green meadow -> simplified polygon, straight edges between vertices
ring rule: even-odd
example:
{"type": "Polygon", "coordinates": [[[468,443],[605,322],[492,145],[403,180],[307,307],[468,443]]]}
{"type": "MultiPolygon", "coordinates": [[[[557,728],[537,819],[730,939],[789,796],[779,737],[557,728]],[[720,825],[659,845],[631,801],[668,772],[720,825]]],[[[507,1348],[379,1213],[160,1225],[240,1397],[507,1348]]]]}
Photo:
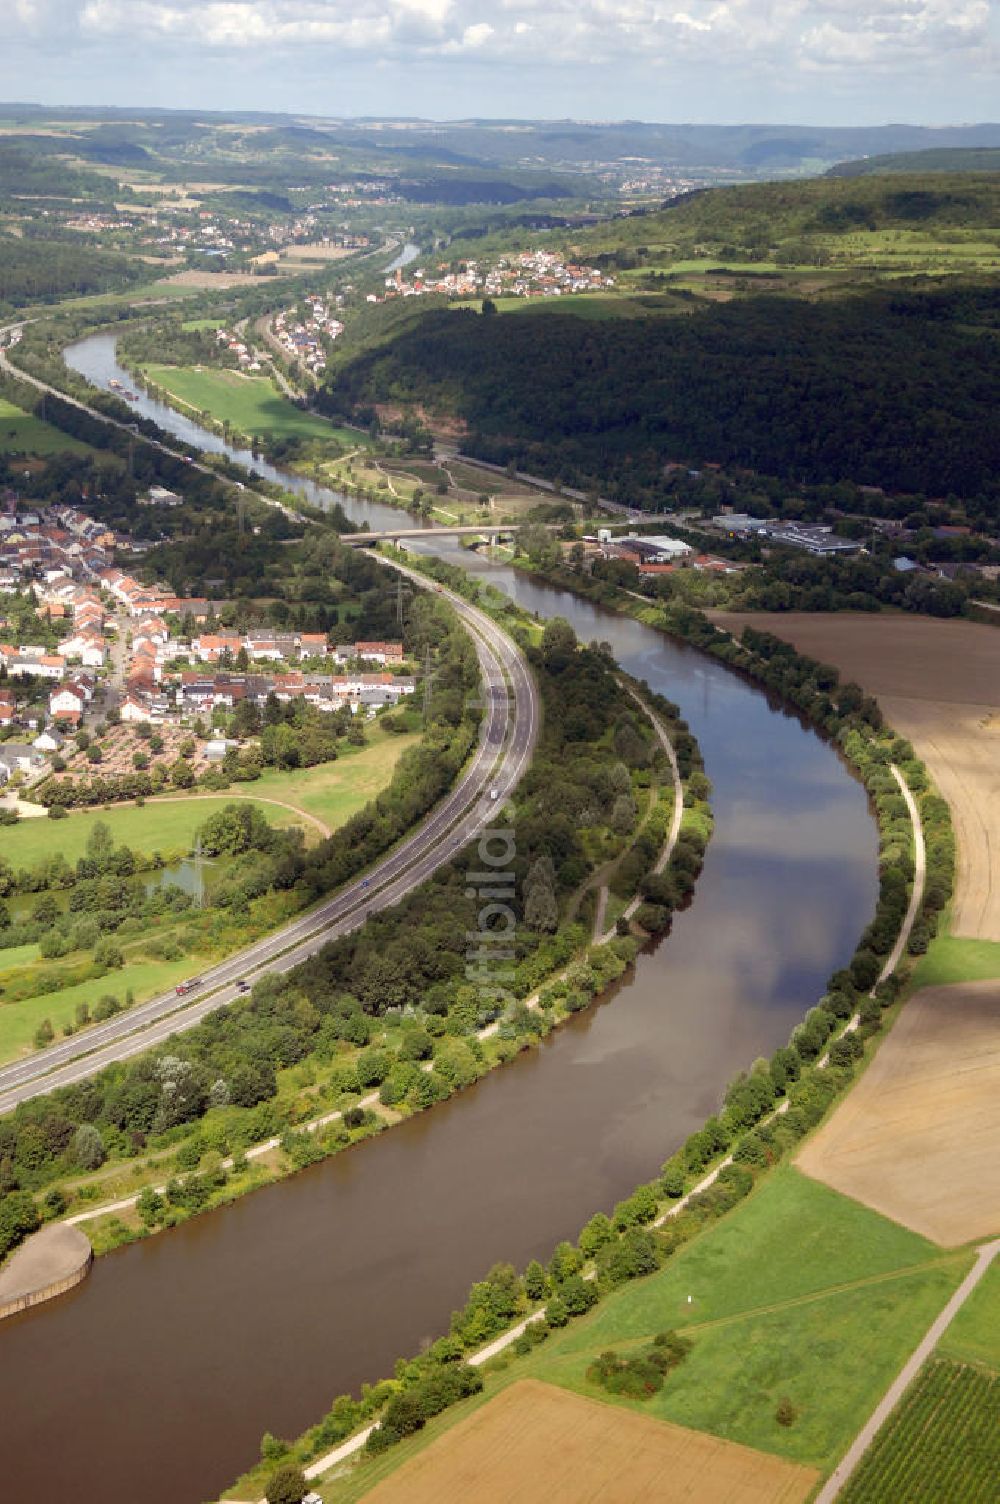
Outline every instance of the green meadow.
{"type": "Polygon", "coordinates": [[[11,403],[0,396],[0,453],[13,454],[22,454],[45,457],[59,452],[71,452],[77,454],[87,454],[92,452],[88,445],[64,433],[11,403]]]}
{"type": "Polygon", "coordinates": [[[336,427],[319,416],[301,410],[279,392],[269,377],[244,375],[230,370],[153,365],[143,367],[147,379],[168,393],[177,402],[198,413],[207,411],[220,423],[227,422],[242,433],[306,439],[333,439],[356,446],[359,437],[336,427]]]}

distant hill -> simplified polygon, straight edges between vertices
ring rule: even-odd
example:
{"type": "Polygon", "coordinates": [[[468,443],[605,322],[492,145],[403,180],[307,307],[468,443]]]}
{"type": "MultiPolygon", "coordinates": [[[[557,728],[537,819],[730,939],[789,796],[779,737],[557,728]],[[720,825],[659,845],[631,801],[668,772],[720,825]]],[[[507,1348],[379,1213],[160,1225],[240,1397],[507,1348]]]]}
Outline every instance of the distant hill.
{"type": "Polygon", "coordinates": [[[693,255],[752,260],[766,255],[771,248],[794,244],[806,261],[810,243],[822,242],[825,250],[836,249],[835,240],[865,231],[960,231],[966,234],[1000,228],[1000,175],[968,172],[837,177],[715,188],[684,195],[658,210],[607,220],[573,241],[580,255],[620,257],[622,264],[656,265],[678,256],[693,255]]]}
{"type": "Polygon", "coordinates": [[[826,177],[855,178],[876,174],[984,173],[1000,172],[1000,148],[995,147],[934,149],[879,155],[839,163],[828,169],[826,177]]]}

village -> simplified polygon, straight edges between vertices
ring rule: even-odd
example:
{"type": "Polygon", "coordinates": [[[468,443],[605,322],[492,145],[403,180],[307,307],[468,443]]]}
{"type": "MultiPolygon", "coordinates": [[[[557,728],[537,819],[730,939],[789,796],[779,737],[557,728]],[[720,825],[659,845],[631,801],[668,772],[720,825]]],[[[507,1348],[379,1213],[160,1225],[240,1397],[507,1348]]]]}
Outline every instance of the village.
{"type": "MultiPolygon", "coordinates": [[[[401,268],[385,278],[385,299],[401,296],[412,297],[435,294],[455,298],[510,296],[517,297],[554,297],[568,294],[609,290],[615,286],[615,279],[602,273],[598,268],[568,262],[559,253],[542,250],[530,250],[517,255],[502,256],[492,263],[471,260],[462,261],[456,271],[447,263],[440,263],[431,274],[422,267],[414,268],[411,281],[406,279],[401,268]]],[[[375,294],[368,294],[368,302],[383,301],[375,294]]]]}
{"type": "MultiPolygon", "coordinates": [[[[297,361],[316,377],[327,369],[327,347],[342,334],[345,325],[330,309],[326,300],[318,295],[308,295],[302,306],[278,313],[271,326],[271,336],[289,361],[297,361]]],[[[237,351],[238,358],[242,365],[242,355],[237,351]]]]}
{"type": "Polygon", "coordinates": [[[152,727],[161,750],[176,755],[195,724],[203,734],[195,765],[212,765],[237,744],[224,734],[239,707],[244,707],[243,725],[255,723],[269,704],[310,707],[315,711],[369,719],[415,693],[415,679],[406,669],[402,642],[381,640],[331,644],[323,632],[234,631],[219,625],[217,612],[225,603],[172,594],[166,587],[145,584],[112,562],[116,551],[131,541],[66,505],[46,511],[0,514],[0,593],[32,605],[34,621],[45,624],[38,641],[8,642],[12,620],[0,611],[0,785],[37,782],[76,759],[82,767],[102,763],[102,771],[121,772],[148,767],[149,734],[152,727]]]}

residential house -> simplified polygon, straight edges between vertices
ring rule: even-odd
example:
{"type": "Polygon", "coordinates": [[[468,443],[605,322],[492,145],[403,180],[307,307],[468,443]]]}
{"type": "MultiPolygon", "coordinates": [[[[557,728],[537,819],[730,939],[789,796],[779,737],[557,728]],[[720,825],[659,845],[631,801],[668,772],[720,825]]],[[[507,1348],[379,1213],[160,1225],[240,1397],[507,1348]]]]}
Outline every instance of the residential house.
{"type": "Polygon", "coordinates": [[[44,765],[45,759],[28,744],[11,742],[0,743],[0,781],[5,782],[17,771],[29,776],[44,765]]]}
{"type": "Polygon", "coordinates": [[[82,688],[72,683],[67,682],[62,684],[50,694],[48,705],[49,713],[55,720],[75,725],[79,724],[86,706],[87,698],[82,688]]]}

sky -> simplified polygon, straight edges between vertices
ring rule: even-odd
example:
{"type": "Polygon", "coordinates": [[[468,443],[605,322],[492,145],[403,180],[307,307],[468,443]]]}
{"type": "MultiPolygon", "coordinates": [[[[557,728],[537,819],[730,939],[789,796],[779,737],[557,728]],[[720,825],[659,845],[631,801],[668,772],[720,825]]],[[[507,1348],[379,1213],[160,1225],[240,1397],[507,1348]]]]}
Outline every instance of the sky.
{"type": "Polygon", "coordinates": [[[9,98],[43,103],[272,111],[319,115],[527,118],[867,125],[891,121],[941,125],[1000,119],[1000,0],[666,0],[0,0],[1,92],[9,98]]]}

